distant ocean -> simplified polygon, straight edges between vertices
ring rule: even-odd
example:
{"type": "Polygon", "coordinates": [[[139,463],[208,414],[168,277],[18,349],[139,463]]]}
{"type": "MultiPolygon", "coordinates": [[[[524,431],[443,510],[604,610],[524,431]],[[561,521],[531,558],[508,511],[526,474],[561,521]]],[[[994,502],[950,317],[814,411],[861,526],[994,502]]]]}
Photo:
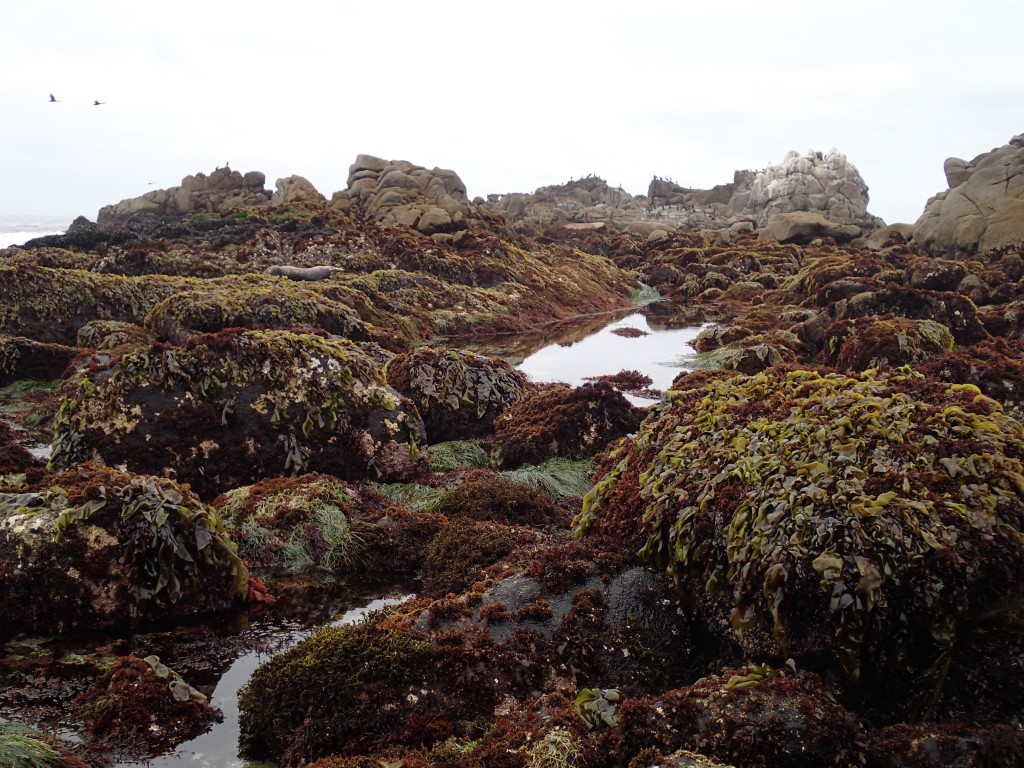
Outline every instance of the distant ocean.
{"type": "Polygon", "coordinates": [[[0,248],[22,244],[28,240],[38,237],[55,234],[63,234],[70,225],[74,217],[66,216],[18,215],[0,215],[0,248]]]}

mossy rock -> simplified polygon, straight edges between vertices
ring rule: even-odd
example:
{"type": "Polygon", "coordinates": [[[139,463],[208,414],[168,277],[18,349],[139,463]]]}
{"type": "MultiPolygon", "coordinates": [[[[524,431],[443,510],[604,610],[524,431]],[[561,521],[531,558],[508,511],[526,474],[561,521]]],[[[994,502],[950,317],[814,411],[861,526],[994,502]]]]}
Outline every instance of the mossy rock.
{"type": "Polygon", "coordinates": [[[483,521],[490,521],[513,525],[541,526],[553,523],[555,512],[550,496],[539,488],[502,477],[466,482],[446,492],[433,510],[450,518],[464,518],[483,521]]]}
{"type": "Polygon", "coordinates": [[[151,309],[145,320],[146,327],[162,340],[179,344],[191,335],[216,332],[225,328],[278,329],[301,327],[318,328],[328,333],[356,340],[369,340],[369,335],[360,318],[349,306],[310,287],[284,279],[272,281],[257,277],[257,282],[247,283],[240,280],[214,281],[194,290],[177,293],[165,299],[151,309]]]}
{"type": "Polygon", "coordinates": [[[413,713],[428,711],[432,697],[427,687],[437,675],[438,653],[425,641],[407,633],[382,629],[375,623],[355,626],[322,628],[293,648],[277,654],[257,669],[239,695],[242,752],[248,757],[280,759],[288,767],[345,750],[358,753],[401,728],[413,713]]]}
{"type": "Polygon", "coordinates": [[[423,419],[430,441],[437,442],[478,437],[489,433],[495,418],[521,397],[527,386],[527,378],[503,360],[451,349],[422,347],[397,357],[387,366],[387,377],[390,385],[410,398],[416,405],[423,419]]]}
{"type": "Polygon", "coordinates": [[[958,345],[967,346],[989,338],[989,334],[981,322],[977,308],[969,298],[958,293],[909,288],[902,286],[889,286],[878,290],[863,292],[851,297],[846,305],[841,319],[855,319],[860,317],[886,315],[923,320],[931,320],[946,326],[958,345]]]}
{"type": "Polygon", "coordinates": [[[974,387],[929,381],[908,371],[843,375],[802,370],[772,369],[752,377],[677,379],[678,386],[648,417],[636,438],[619,445],[603,464],[608,470],[586,498],[576,524],[579,535],[606,526],[625,542],[636,541],[629,529],[643,531],[641,556],[666,568],[677,583],[685,604],[712,635],[737,642],[752,657],[816,656],[842,668],[848,682],[899,679],[923,672],[974,630],[972,620],[992,604],[1015,600],[1024,572],[1024,467],[1024,427],[974,387]]]}
{"type": "Polygon", "coordinates": [[[55,420],[53,466],[67,467],[96,452],[109,464],[124,463],[135,472],[172,473],[205,497],[264,478],[319,470],[345,479],[406,480],[426,469],[423,426],[408,402],[385,384],[380,367],[358,344],[341,338],[281,331],[243,331],[235,328],[215,335],[193,337],[185,347],[160,346],[125,356],[82,375],[76,394],[63,402],[55,420]]]}
{"type": "Polygon", "coordinates": [[[173,294],[201,284],[200,280],[159,275],[131,278],[72,269],[56,269],[21,264],[14,266],[0,266],[0,331],[15,335],[23,335],[36,341],[75,345],[78,328],[93,320],[111,320],[141,324],[147,312],[161,300],[173,294]]]}
{"type": "Polygon", "coordinates": [[[932,320],[915,320],[897,317],[891,318],[864,317],[856,320],[845,320],[834,324],[826,333],[825,346],[829,361],[840,371],[857,371],[888,365],[896,367],[917,362],[953,350],[954,338],[947,327],[932,320]]]}
{"type": "Polygon", "coordinates": [[[296,477],[268,478],[253,485],[231,490],[218,497],[213,504],[233,540],[237,543],[239,554],[250,567],[278,569],[293,573],[319,569],[334,573],[350,572],[359,567],[362,548],[371,532],[366,516],[383,515],[384,502],[377,495],[330,476],[312,473],[296,477]]]}
{"type": "Polygon", "coordinates": [[[504,524],[474,520],[470,518],[458,518],[448,522],[428,546],[424,568],[422,594],[434,597],[443,597],[450,593],[457,594],[463,592],[484,575],[484,569],[515,552],[524,545],[524,534],[504,524]]]}
{"type": "Polygon", "coordinates": [[[212,614],[230,609],[246,598],[249,575],[214,511],[189,492],[166,478],[133,476],[109,469],[82,467],[68,473],[49,476],[39,483],[18,482],[17,476],[3,476],[0,488],[0,616],[4,627],[48,631],[126,627],[150,621],[212,614]]]}
{"type": "Polygon", "coordinates": [[[623,395],[605,383],[598,382],[573,388],[563,385],[553,385],[527,394],[495,421],[495,438],[492,457],[497,466],[513,468],[530,463],[539,463],[554,457],[576,459],[595,454],[611,442],[635,430],[643,417],[644,411],[631,405],[623,395]]]}

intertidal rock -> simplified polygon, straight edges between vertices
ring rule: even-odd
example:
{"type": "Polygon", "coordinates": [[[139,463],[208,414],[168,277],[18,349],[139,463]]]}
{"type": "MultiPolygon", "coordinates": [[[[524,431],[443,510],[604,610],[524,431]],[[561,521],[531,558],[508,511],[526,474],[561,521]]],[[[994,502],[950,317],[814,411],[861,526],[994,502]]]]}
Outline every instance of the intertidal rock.
{"type": "Polygon", "coordinates": [[[34,482],[17,482],[17,476],[5,476],[0,491],[0,619],[7,630],[59,631],[133,626],[147,621],[205,615],[229,609],[245,600],[249,574],[214,512],[189,491],[163,478],[134,476],[102,468],[81,467],[71,472],[47,476],[34,482]]]}
{"type": "Polygon", "coordinates": [[[601,381],[574,388],[557,384],[527,394],[495,420],[494,460],[500,467],[513,468],[523,464],[540,462],[553,457],[577,458],[595,454],[609,443],[636,429],[644,413],[642,409],[632,406],[622,394],[601,381]]]}
{"type": "MultiPolygon", "coordinates": [[[[851,684],[862,679],[876,685],[922,673],[944,653],[973,637],[972,616],[994,601],[1011,600],[1024,573],[1024,517],[1024,427],[973,386],[939,383],[906,373],[843,375],[777,368],[754,376],[698,375],[677,379],[674,390],[649,416],[635,439],[620,443],[603,465],[609,470],[585,499],[577,531],[640,529],[645,543],[640,555],[672,573],[693,616],[713,635],[735,641],[752,657],[830,659],[851,684]]],[[[636,538],[622,535],[626,547],[636,538]]]]}
{"type": "Polygon", "coordinates": [[[913,240],[916,245],[931,254],[964,257],[975,253],[1024,246],[1024,133],[1010,139],[1008,144],[982,154],[967,162],[954,158],[947,159],[945,166],[949,188],[929,200],[923,213],[914,225],[913,240]]]}
{"type": "Polygon", "coordinates": [[[340,338],[280,331],[244,331],[236,329],[194,338],[182,347],[159,346],[123,357],[83,374],[76,393],[64,402],[56,418],[53,463],[64,468],[95,453],[111,464],[123,462],[135,471],[171,474],[207,497],[266,477],[320,470],[347,479],[406,480],[426,468],[424,429],[411,404],[386,385],[379,364],[356,343],[340,338]]]}
{"type": "Polygon", "coordinates": [[[411,352],[397,356],[387,366],[388,383],[415,403],[423,420],[431,443],[482,436],[491,431],[494,420],[521,397],[527,385],[527,378],[503,360],[452,349],[421,347],[411,352]]]}
{"type": "Polygon", "coordinates": [[[133,655],[119,658],[77,701],[84,731],[94,740],[115,740],[126,746],[130,752],[147,756],[156,755],[208,730],[211,723],[222,719],[222,713],[208,704],[206,696],[190,686],[175,672],[166,667],[156,655],[143,659],[133,655]]]}

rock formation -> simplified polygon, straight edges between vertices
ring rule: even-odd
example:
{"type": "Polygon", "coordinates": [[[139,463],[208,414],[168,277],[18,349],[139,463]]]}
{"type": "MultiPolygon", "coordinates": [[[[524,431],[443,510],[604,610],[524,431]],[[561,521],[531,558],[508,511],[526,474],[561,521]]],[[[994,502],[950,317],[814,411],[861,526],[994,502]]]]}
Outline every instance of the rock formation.
{"type": "Polygon", "coordinates": [[[271,198],[271,193],[264,189],[265,174],[253,170],[244,175],[225,166],[217,169],[208,176],[202,172],[183,178],[180,186],[151,191],[139,197],[126,199],[116,204],[103,207],[98,213],[98,225],[111,224],[137,214],[147,214],[165,216],[207,212],[223,212],[266,205],[271,198]]]}
{"type": "Polygon", "coordinates": [[[871,229],[883,226],[883,222],[867,212],[868,188],[858,171],[841,152],[833,148],[826,154],[811,150],[803,156],[791,150],[779,165],[770,165],[762,171],[737,171],[731,184],[719,185],[709,190],[688,189],[656,177],[649,186],[648,196],[652,210],[661,211],[663,216],[691,228],[726,228],[740,221],[749,221],[758,227],[765,227],[776,215],[798,212],[819,213],[831,222],[871,229]]]}
{"type": "Polygon", "coordinates": [[[692,229],[730,229],[737,234],[766,226],[781,215],[795,214],[799,231],[791,234],[788,226],[768,234],[785,242],[807,242],[814,237],[829,236],[845,242],[884,225],[883,221],[867,212],[868,188],[859,173],[843,154],[834,149],[826,153],[811,151],[802,156],[791,150],[781,163],[757,172],[748,170],[735,171],[732,182],[704,190],[683,187],[670,180],[656,177],[650,183],[647,195],[632,196],[620,188],[612,188],[602,179],[593,175],[561,185],[541,187],[532,194],[489,195],[486,204],[513,220],[543,224],[558,220],[578,224],[615,220],[636,222],[650,219],[692,229]],[[807,222],[814,222],[810,236],[807,222]]]}
{"type": "Polygon", "coordinates": [[[966,256],[978,252],[991,251],[1024,244],[1024,133],[1011,138],[1008,144],[980,155],[968,162],[957,158],[948,158],[943,165],[949,188],[929,200],[922,215],[914,225],[913,236],[916,245],[934,255],[966,256]]]}
{"type": "Polygon", "coordinates": [[[367,215],[386,224],[396,224],[412,227],[425,234],[448,233],[465,229],[465,220],[470,211],[465,185],[454,171],[437,168],[430,170],[402,160],[388,161],[368,155],[359,155],[349,170],[348,195],[352,202],[360,206],[367,215]]]}

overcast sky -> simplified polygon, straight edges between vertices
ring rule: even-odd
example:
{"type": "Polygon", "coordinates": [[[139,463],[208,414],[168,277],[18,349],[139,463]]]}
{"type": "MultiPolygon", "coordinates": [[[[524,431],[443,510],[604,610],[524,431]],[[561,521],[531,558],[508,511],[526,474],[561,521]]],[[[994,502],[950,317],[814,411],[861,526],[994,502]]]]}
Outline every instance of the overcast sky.
{"type": "Polygon", "coordinates": [[[277,177],[302,174],[327,196],[346,185],[348,167],[359,153],[454,169],[472,196],[532,190],[592,173],[639,195],[655,174],[701,189],[732,180],[733,171],[780,162],[787,151],[840,149],[857,166],[870,188],[870,211],[890,222],[916,220],[929,197],[945,187],[941,163],[951,154],[968,159],[1024,132],[1024,3],[1013,0],[858,1],[569,2],[557,0],[395,2],[178,0],[168,4],[131,0],[37,0],[5,4],[0,26],[0,214],[95,214],[102,205],[179,183],[183,176],[223,165],[266,173],[271,190],[277,177]]]}

